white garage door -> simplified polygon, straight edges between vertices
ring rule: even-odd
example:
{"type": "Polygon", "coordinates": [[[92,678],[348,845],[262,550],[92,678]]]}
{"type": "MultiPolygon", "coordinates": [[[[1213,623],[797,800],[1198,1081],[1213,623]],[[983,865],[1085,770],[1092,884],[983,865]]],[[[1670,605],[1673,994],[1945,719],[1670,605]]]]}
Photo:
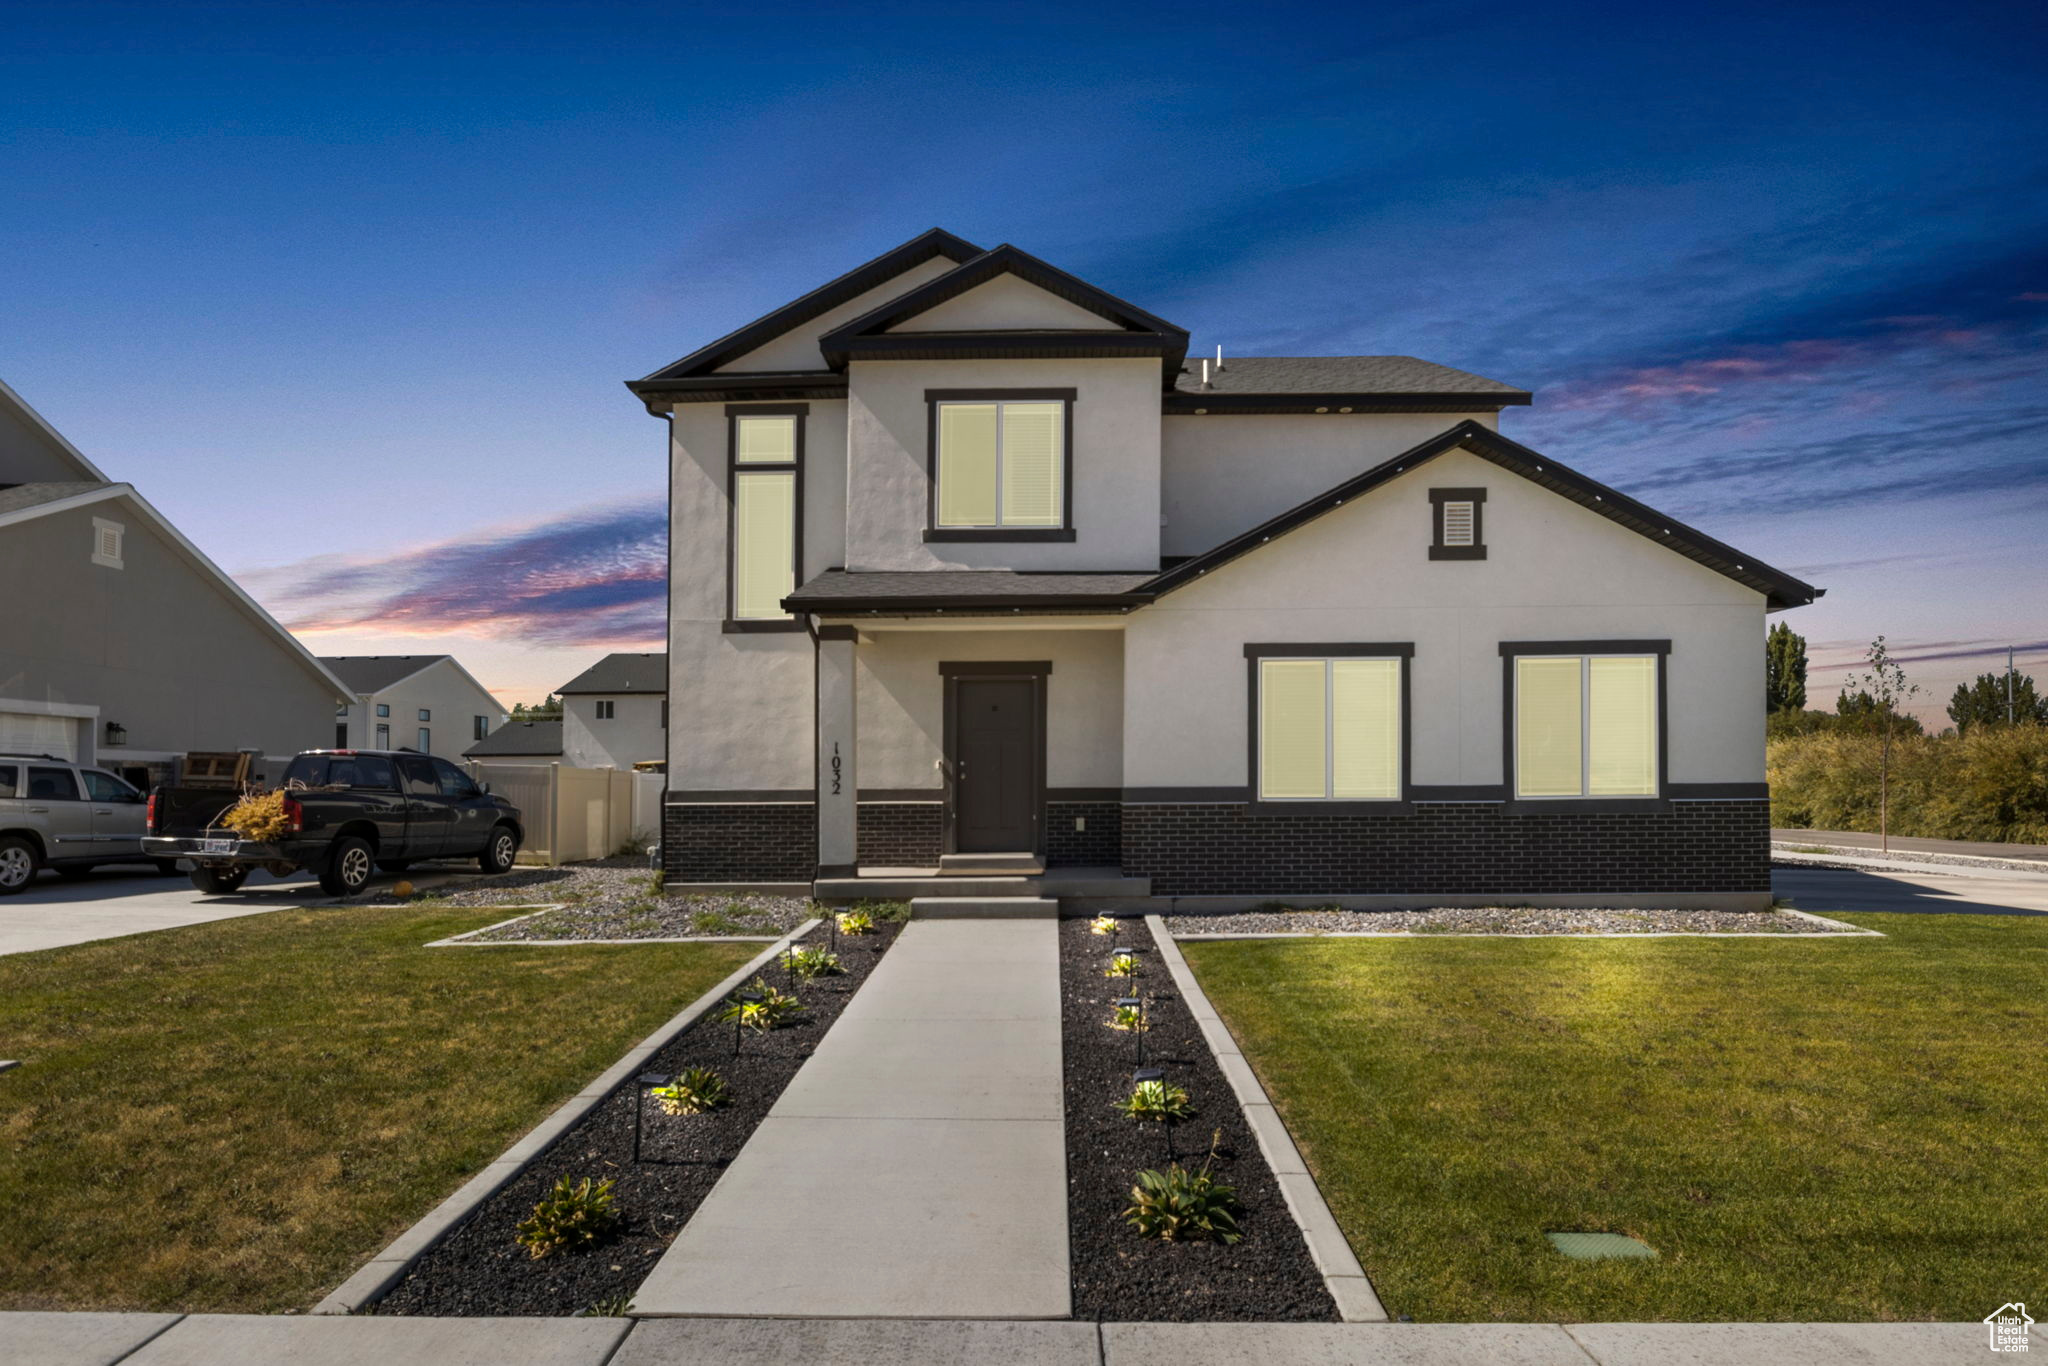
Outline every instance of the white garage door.
{"type": "Polygon", "coordinates": [[[75,718],[16,712],[0,711],[0,752],[36,755],[46,754],[75,761],[78,723],[75,718]]]}

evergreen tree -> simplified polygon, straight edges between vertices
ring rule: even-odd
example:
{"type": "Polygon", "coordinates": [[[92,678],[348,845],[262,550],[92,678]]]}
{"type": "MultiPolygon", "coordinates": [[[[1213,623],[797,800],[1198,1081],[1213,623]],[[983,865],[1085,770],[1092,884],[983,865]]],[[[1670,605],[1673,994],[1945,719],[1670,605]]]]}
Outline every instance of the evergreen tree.
{"type": "Polygon", "coordinates": [[[1806,702],[1807,657],[1805,640],[1782,622],[1773,626],[1767,637],[1766,662],[1767,711],[1771,713],[1802,710],[1806,702]]]}
{"type": "Polygon", "coordinates": [[[2048,724],[2048,699],[2038,698],[2034,680],[2028,675],[2015,673],[2011,679],[2010,708],[2008,704],[2007,675],[2002,672],[1980,674],[1972,684],[1958,686],[1946,711],[1960,733],[1966,733],[1975,725],[2005,725],[2009,718],[2015,724],[2048,724]]]}

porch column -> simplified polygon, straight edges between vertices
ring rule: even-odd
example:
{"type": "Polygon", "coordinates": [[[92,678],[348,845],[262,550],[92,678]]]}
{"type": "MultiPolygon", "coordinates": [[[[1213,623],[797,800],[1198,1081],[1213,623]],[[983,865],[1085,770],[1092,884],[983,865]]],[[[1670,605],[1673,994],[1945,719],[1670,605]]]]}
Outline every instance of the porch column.
{"type": "Polygon", "coordinates": [[[816,633],[816,757],[817,864],[819,876],[851,875],[857,863],[857,729],[856,628],[848,626],[819,626],[816,633]]]}

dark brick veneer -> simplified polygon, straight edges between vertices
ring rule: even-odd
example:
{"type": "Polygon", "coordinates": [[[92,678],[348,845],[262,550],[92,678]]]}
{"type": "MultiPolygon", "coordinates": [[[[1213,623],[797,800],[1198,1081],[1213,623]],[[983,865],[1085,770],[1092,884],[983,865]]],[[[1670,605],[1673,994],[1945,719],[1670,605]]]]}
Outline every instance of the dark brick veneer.
{"type": "Polygon", "coordinates": [[[858,860],[861,865],[900,868],[936,868],[943,853],[943,804],[939,802],[862,802],[858,805],[858,860]]]}
{"type": "Polygon", "coordinates": [[[1153,895],[1528,894],[1769,891],[1769,802],[1728,800],[1676,802],[1645,812],[1543,810],[1539,814],[1497,803],[1422,804],[1400,813],[1319,812],[1309,808],[1268,813],[1233,804],[1125,805],[1122,815],[1122,866],[1127,874],[1151,878],[1153,895]]]}
{"type": "Polygon", "coordinates": [[[810,882],[815,875],[817,842],[815,805],[807,802],[744,804],[675,803],[664,808],[663,861],[667,879],[676,882],[810,882]]]}
{"type": "Polygon", "coordinates": [[[1121,863],[1123,806],[1117,802],[1052,801],[1047,804],[1046,863],[1051,866],[1116,867],[1121,863]],[[1074,825],[1076,817],[1085,818],[1086,830],[1076,832],[1074,825]]]}

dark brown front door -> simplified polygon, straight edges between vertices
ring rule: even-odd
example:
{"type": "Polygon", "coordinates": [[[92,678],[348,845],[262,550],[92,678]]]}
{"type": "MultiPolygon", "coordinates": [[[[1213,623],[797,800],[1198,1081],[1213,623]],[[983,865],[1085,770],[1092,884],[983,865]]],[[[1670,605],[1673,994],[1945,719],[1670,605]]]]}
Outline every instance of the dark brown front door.
{"type": "Polygon", "coordinates": [[[1033,852],[1037,846],[1038,771],[1041,746],[1036,682],[1029,679],[987,679],[961,678],[956,681],[955,830],[958,853],[1033,852]]]}

